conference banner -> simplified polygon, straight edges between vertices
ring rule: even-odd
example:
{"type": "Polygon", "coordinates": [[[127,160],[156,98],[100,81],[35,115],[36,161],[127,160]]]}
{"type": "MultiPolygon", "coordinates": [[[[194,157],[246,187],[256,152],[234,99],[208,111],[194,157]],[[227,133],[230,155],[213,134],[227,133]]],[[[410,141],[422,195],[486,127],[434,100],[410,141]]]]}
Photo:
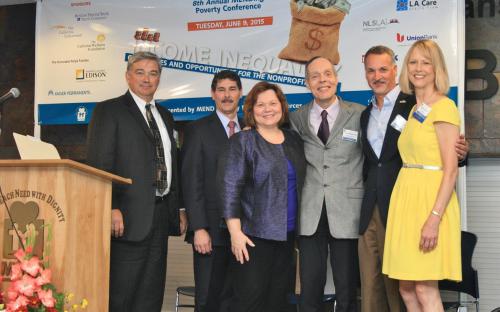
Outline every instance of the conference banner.
{"type": "Polygon", "coordinates": [[[458,86],[463,86],[463,36],[460,32],[464,6],[453,0],[179,0],[123,0],[119,1],[107,0],[78,1],[62,0],[37,0],[35,92],[35,120],[37,125],[88,123],[94,106],[98,102],[121,95],[127,90],[125,75],[127,58],[136,51],[150,51],[156,53],[162,60],[161,80],[155,99],[171,111],[176,120],[194,120],[213,112],[215,108],[210,95],[210,84],[214,74],[223,69],[235,70],[242,79],[245,95],[257,81],[267,81],[279,84],[286,94],[292,111],[311,100],[304,78],[304,63],[313,56],[322,55],[335,63],[339,76],[338,92],[344,99],[366,104],[372,95],[364,79],[363,53],[373,45],[387,45],[396,52],[398,66],[402,63],[405,53],[413,42],[420,39],[431,39],[437,41],[445,53],[452,86],[450,96],[458,101],[458,86]]]}

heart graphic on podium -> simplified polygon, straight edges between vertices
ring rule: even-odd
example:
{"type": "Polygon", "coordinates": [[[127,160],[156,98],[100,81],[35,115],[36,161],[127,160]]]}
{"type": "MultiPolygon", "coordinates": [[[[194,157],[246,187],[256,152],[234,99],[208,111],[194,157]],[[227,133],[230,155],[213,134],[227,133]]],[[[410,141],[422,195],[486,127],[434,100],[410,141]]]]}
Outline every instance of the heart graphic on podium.
{"type": "Polygon", "coordinates": [[[26,231],[26,225],[34,222],[38,216],[39,212],[39,208],[38,204],[32,201],[25,203],[19,202],[21,201],[16,201],[11,204],[10,209],[11,215],[14,222],[18,226],[18,230],[22,231],[26,231]]]}
{"type": "MultiPolygon", "coordinates": [[[[34,250],[34,254],[40,257],[43,256],[44,232],[44,220],[38,219],[40,211],[39,205],[35,202],[31,201],[24,203],[20,201],[15,201],[10,206],[10,213],[17,230],[22,236],[27,230],[27,225],[32,224],[35,226],[36,233],[37,235],[34,250]]],[[[4,231],[3,254],[3,258],[13,258],[13,254],[20,246],[17,236],[10,220],[6,219],[4,222],[4,231]]]]}

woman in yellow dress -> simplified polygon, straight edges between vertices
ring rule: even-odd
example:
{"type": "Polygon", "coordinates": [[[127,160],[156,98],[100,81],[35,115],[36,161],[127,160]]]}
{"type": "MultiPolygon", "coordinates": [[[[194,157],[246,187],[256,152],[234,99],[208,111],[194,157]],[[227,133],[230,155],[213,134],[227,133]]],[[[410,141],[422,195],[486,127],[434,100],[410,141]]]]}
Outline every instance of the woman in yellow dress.
{"type": "Polygon", "coordinates": [[[398,141],[398,146],[403,162],[403,167],[400,172],[391,197],[387,227],[383,265],[383,273],[399,281],[399,289],[408,311],[444,311],[438,287],[438,281],[444,279],[461,281],[460,218],[460,210],[454,189],[457,175],[457,156],[454,145],[459,135],[460,116],[455,103],[445,96],[449,89],[448,75],[442,51],[436,43],[430,40],[422,40],[414,43],[405,57],[399,82],[402,91],[409,94],[414,93],[417,100],[398,141]]]}

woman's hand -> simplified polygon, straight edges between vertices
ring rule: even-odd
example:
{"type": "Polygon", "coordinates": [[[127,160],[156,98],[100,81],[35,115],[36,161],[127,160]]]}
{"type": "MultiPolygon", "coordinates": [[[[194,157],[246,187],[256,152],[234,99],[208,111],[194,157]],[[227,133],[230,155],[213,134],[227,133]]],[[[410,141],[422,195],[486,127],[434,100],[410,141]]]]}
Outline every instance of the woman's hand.
{"type": "Polygon", "coordinates": [[[429,252],[436,248],[438,241],[440,217],[433,214],[431,214],[428,218],[423,226],[421,231],[420,250],[424,252],[429,252]]]}
{"type": "Polygon", "coordinates": [[[244,264],[245,261],[249,261],[249,254],[247,248],[247,244],[252,247],[255,247],[254,243],[240,230],[241,231],[236,231],[231,233],[231,248],[232,252],[236,259],[236,260],[242,264],[244,264]]]}

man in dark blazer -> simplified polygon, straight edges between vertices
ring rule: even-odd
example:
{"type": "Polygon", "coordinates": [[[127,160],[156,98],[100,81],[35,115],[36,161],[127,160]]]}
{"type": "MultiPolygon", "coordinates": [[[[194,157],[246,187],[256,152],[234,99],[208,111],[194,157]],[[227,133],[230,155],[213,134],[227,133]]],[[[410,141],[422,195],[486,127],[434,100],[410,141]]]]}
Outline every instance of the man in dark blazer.
{"type": "Polygon", "coordinates": [[[242,87],[240,79],[236,73],[225,69],[214,76],[211,86],[211,95],[216,107],[216,111],[208,116],[193,122],[186,127],[182,151],[182,180],[184,204],[188,215],[189,227],[186,240],[193,245],[193,259],[195,282],[195,311],[199,312],[222,311],[227,311],[231,290],[227,273],[231,254],[228,230],[221,227],[221,210],[217,203],[216,178],[217,167],[221,154],[226,148],[231,135],[241,130],[241,123],[237,117],[238,104],[242,93],[242,87]]]}
{"type": "MultiPolygon", "coordinates": [[[[386,311],[397,312],[403,309],[399,296],[398,281],[389,278],[382,274],[382,264],[386,227],[390,197],[402,163],[397,145],[397,141],[412,108],[416,104],[415,96],[402,93],[396,83],[397,69],[394,52],[390,48],[383,46],[374,46],[367,51],[364,58],[365,74],[367,82],[374,94],[373,99],[361,115],[362,142],[364,156],[363,175],[365,191],[362,203],[360,219],[358,249],[360,267],[362,308],[363,312],[378,311],[386,311]]],[[[457,153],[461,160],[467,153],[468,148],[463,137],[456,144],[457,153]]]]}
{"type": "Polygon", "coordinates": [[[97,104],[92,116],[88,131],[87,164],[133,180],[133,185],[113,185],[112,202],[110,285],[110,301],[109,312],[161,311],[165,284],[168,237],[168,221],[180,223],[181,231],[185,230],[187,220],[184,212],[180,213],[180,220],[168,220],[174,215],[179,217],[177,163],[176,145],[173,135],[173,117],[167,110],[155,104],[153,98],[160,80],[161,68],[159,57],[149,52],[138,52],[129,58],[125,75],[129,89],[124,95],[97,104]]]}

